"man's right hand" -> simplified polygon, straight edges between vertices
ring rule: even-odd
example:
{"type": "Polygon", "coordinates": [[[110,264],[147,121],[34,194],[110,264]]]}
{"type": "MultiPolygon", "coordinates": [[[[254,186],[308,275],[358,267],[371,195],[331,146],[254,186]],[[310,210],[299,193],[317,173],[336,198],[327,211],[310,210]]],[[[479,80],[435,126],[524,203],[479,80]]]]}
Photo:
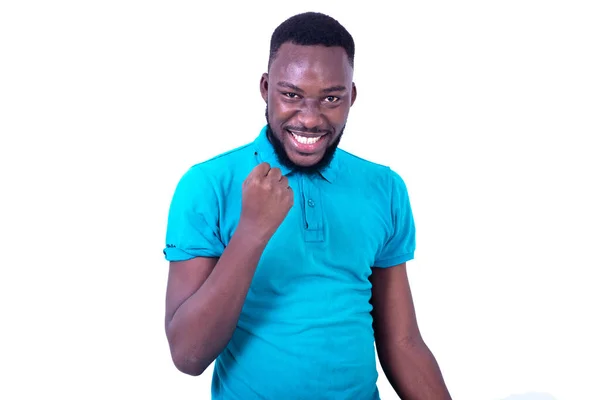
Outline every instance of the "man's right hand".
{"type": "Polygon", "coordinates": [[[242,189],[242,212],[238,227],[260,239],[269,240],[283,221],[294,204],[294,193],[288,184],[288,178],[282,175],[280,168],[272,168],[268,163],[264,162],[254,167],[244,182],[242,189]]]}
{"type": "Polygon", "coordinates": [[[196,376],[202,374],[226,347],[235,331],[246,297],[262,254],[269,240],[283,221],[293,204],[293,192],[288,186],[288,181],[277,168],[271,169],[268,163],[263,163],[254,168],[243,183],[242,202],[242,211],[237,230],[218,259],[214,257],[197,257],[182,261],[171,262],[170,266],[166,300],[166,331],[172,357],[176,367],[184,373],[196,376]]]}
{"type": "Polygon", "coordinates": [[[242,198],[242,210],[238,228],[242,228],[256,237],[265,240],[269,240],[286,217],[294,202],[294,194],[288,183],[288,178],[283,176],[279,168],[271,168],[268,163],[264,162],[254,168],[243,183],[242,198]]]}

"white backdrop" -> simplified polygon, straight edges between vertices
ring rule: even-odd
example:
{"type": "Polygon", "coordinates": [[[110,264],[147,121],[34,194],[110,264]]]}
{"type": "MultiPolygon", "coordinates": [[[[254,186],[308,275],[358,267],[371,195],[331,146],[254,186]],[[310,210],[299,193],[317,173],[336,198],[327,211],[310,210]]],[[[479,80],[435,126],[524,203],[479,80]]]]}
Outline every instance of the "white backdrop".
{"type": "MultiPolygon", "coordinates": [[[[403,1],[394,8],[382,1],[231,2],[153,1],[3,1],[0,6],[0,164],[1,316],[0,363],[2,371],[1,399],[129,399],[148,398],[209,399],[212,368],[198,379],[183,375],[172,366],[162,327],[167,265],[162,256],[168,207],[176,182],[190,165],[254,139],[264,122],[264,104],[259,94],[259,77],[266,68],[270,35],[276,25],[297,12],[312,10],[330,13],[349,29],[356,41],[355,80],[359,91],[341,146],[365,158],[391,166],[403,176],[409,188],[418,230],[416,260],[408,264],[421,330],[441,366],[449,387],[456,400],[499,400],[518,393],[543,392],[558,400],[599,399],[598,379],[600,354],[598,316],[599,223],[600,37],[598,9],[593,1],[403,1]]],[[[383,374],[379,383],[383,400],[395,398],[383,374]]]]}

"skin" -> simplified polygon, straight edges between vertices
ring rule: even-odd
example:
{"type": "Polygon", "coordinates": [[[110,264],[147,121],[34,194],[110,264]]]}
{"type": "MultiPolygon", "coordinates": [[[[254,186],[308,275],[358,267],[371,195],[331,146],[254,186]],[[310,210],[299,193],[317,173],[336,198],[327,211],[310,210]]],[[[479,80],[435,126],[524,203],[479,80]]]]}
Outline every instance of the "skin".
{"type": "Polygon", "coordinates": [[[389,382],[401,399],[410,400],[447,400],[451,398],[436,360],[421,335],[417,322],[415,310],[406,269],[406,263],[388,268],[372,268],[372,274],[370,278],[372,285],[372,296],[371,303],[373,307],[372,313],[376,347],[381,366],[389,382]]]}
{"type": "Polygon", "coordinates": [[[280,160],[285,164],[297,167],[305,172],[311,172],[324,166],[322,161],[328,150],[332,154],[342,135],[350,109],[356,98],[357,92],[353,80],[353,69],[343,48],[339,47],[311,46],[300,46],[285,42],[280,48],[270,67],[269,73],[264,73],[260,81],[260,92],[267,105],[267,118],[276,150],[282,147],[285,153],[278,152],[280,160]],[[293,131],[307,137],[325,136],[321,139],[322,144],[318,151],[309,153],[300,151],[295,147],[289,131],[293,131]]]}
{"type": "MultiPolygon", "coordinates": [[[[286,198],[287,183],[278,171],[271,173],[267,165],[256,177],[250,209],[245,218],[243,210],[239,226],[220,259],[199,258],[171,263],[167,288],[165,326],[173,360],[178,369],[190,375],[200,375],[227,345],[234,331],[258,262],[274,228],[278,225],[291,205],[286,198]],[[259,211],[279,206],[277,218],[268,218],[259,211]],[[266,219],[279,222],[263,227],[257,223],[266,219]],[[275,189],[279,195],[280,203],[275,202],[271,193],[275,189]],[[230,305],[223,309],[222,304],[230,305]]],[[[281,159],[307,172],[321,168],[328,155],[338,144],[357,93],[353,78],[353,70],[343,47],[303,46],[285,43],[280,48],[267,73],[263,74],[260,81],[260,92],[267,105],[267,118],[270,128],[270,138],[281,159]],[[289,131],[308,137],[323,136],[321,145],[308,152],[299,150],[294,143],[289,131]]],[[[379,357],[384,373],[399,396],[404,400],[451,399],[437,363],[421,336],[417,322],[405,264],[389,268],[372,268],[371,282],[372,286],[373,324],[379,357]]]]}
{"type": "Polygon", "coordinates": [[[266,163],[261,163],[252,171],[244,182],[242,196],[242,211],[238,226],[230,242],[219,259],[199,257],[184,261],[170,263],[166,300],[165,328],[173,362],[180,371],[190,375],[200,375],[224,349],[233,334],[259,260],[268,242],[293,205],[293,193],[289,187],[287,179],[278,168],[272,168],[266,163]]]}

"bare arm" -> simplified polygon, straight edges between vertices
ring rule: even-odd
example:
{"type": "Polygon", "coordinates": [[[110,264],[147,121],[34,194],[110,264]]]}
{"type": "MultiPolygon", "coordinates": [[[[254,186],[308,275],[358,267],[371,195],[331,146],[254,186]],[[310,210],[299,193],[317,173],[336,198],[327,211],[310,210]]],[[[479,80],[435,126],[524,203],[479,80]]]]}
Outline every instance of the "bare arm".
{"type": "Polygon", "coordinates": [[[258,263],[268,242],[293,205],[293,194],[286,179],[278,168],[271,169],[268,163],[262,163],[253,169],[243,184],[242,211],[237,228],[231,239],[219,259],[198,257],[185,261],[171,262],[167,287],[165,327],[173,362],[180,371],[192,375],[199,375],[211,364],[227,345],[234,332],[258,263]]]}
{"type": "Polygon", "coordinates": [[[372,299],[375,336],[379,359],[383,370],[390,383],[398,395],[404,400],[447,400],[451,398],[436,360],[422,338],[418,327],[405,263],[389,268],[373,268],[373,273],[371,277],[372,286],[372,299]]]}
{"type": "Polygon", "coordinates": [[[249,232],[236,231],[220,258],[195,258],[187,261],[171,262],[167,287],[165,327],[173,361],[179,370],[189,375],[200,375],[215,359],[226,346],[233,334],[257,265],[267,242],[263,240],[259,240],[249,232]]]}

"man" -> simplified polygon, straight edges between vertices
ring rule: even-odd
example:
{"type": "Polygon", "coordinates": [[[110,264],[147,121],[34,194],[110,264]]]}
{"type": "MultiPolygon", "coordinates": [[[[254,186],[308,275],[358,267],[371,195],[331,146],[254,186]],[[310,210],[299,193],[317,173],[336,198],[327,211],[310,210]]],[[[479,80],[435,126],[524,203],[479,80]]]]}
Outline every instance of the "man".
{"type": "Polygon", "coordinates": [[[436,361],[422,339],[416,321],[405,265],[414,256],[415,232],[407,191],[401,177],[390,169],[359,158],[337,148],[357,92],[353,80],[354,41],[349,33],[333,18],[316,12],[293,16],[281,24],[272,35],[268,72],[261,77],[260,92],[267,105],[267,124],[253,142],[192,167],[179,181],[170,207],[165,254],[170,263],[166,302],[166,333],[175,366],[186,374],[199,375],[215,360],[212,388],[213,399],[289,399],[379,400],[374,340],[384,372],[398,395],[405,399],[450,399],[436,361]]]}

